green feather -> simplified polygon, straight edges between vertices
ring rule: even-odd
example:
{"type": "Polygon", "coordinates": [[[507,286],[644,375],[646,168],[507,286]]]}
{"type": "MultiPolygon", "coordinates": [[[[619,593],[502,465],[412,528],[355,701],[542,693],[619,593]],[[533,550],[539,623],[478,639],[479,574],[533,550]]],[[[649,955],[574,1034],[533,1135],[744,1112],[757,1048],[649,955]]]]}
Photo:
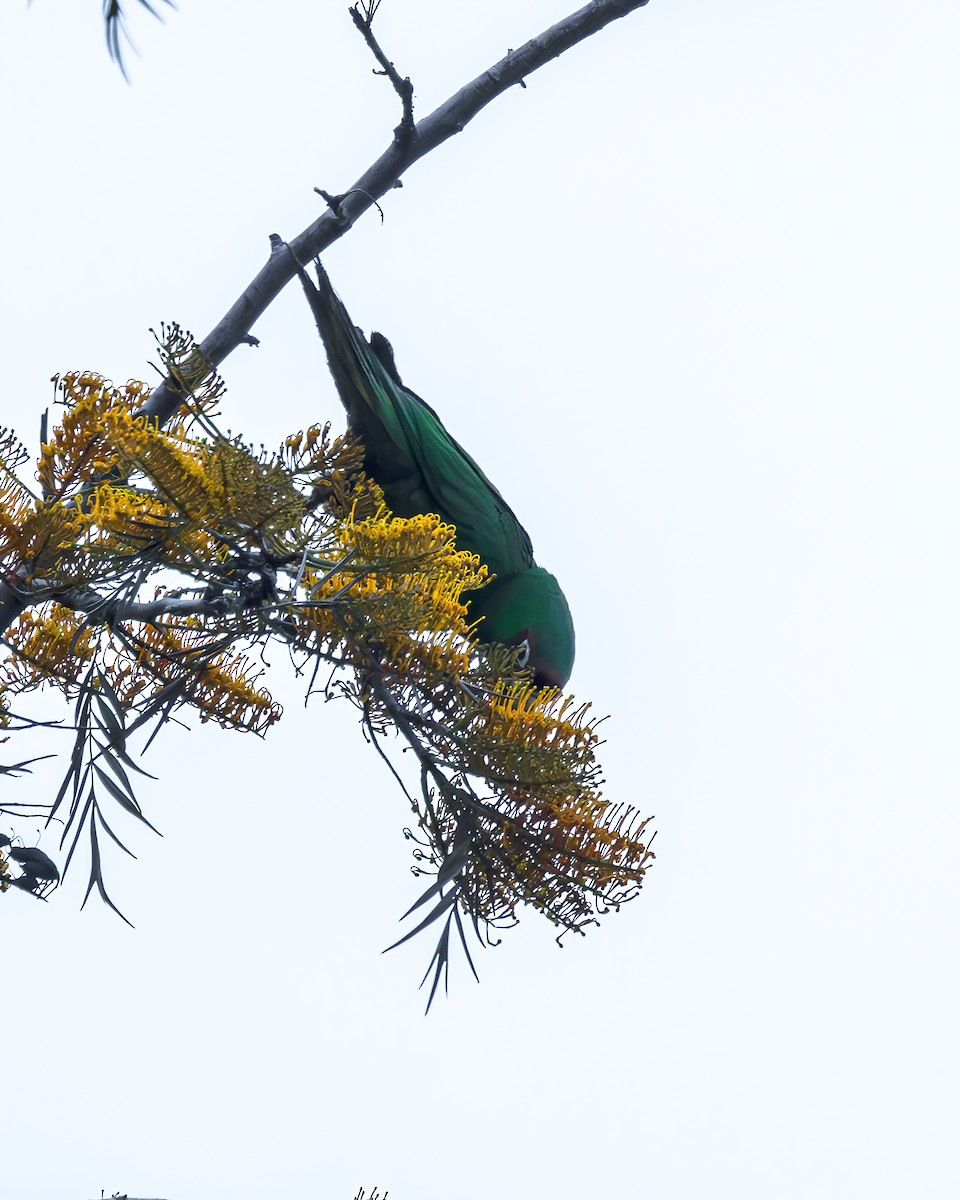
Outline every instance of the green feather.
{"type": "Polygon", "coordinates": [[[470,596],[472,618],[483,616],[482,639],[512,644],[527,639],[537,682],[564,686],[573,667],[574,633],[568,606],[556,578],[535,565],[530,538],[510,507],[476,463],[445,428],[435,410],[402,384],[394,363],[392,348],[382,335],[374,333],[369,342],[354,325],[318,261],[319,288],[303,273],[304,285],[350,425],[365,446],[365,468],[383,489],[388,505],[399,517],[433,512],[457,528],[457,547],[477,554],[496,577],[495,582],[470,596]]]}

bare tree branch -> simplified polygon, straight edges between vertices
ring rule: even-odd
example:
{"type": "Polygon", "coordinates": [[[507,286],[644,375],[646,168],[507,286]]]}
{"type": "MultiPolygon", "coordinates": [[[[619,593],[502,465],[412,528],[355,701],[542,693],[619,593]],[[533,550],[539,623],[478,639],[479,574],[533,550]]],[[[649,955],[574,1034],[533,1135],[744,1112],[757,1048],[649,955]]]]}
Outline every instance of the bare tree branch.
{"type": "Polygon", "coordinates": [[[92,588],[76,588],[56,595],[56,601],[69,609],[89,614],[94,620],[109,623],[133,621],[148,624],[164,618],[174,617],[223,615],[223,613],[240,607],[240,601],[234,597],[198,595],[188,596],[170,594],[161,596],[152,601],[125,601],[113,596],[103,596],[92,588]]]}
{"type": "MultiPolygon", "coordinates": [[[[397,183],[410,166],[463,129],[486,105],[570,48],[620,18],[647,4],[648,0],[595,0],[507,55],[459,91],[427,117],[414,125],[408,142],[402,147],[395,141],[345,193],[335,212],[330,208],[288,244],[286,251],[274,253],[212,332],[200,343],[201,352],[216,367],[249,336],[249,329],[296,274],[299,263],[309,262],[344,234],[360,216],[397,183]]],[[[163,383],[154,392],[143,410],[163,423],[175,412],[180,402],[174,390],[163,383]]]]}

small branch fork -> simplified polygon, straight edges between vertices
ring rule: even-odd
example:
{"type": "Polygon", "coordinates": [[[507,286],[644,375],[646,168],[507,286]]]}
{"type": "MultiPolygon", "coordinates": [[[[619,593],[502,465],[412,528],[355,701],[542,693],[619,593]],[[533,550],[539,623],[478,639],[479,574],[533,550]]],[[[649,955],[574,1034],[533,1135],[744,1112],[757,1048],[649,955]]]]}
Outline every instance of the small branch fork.
{"type": "MultiPolygon", "coordinates": [[[[289,253],[274,253],[199,348],[215,368],[246,339],[251,328],[284,287],[296,276],[299,263],[309,262],[346,233],[357,219],[395,186],[409,167],[460,131],[492,101],[583,40],[647,4],[649,0],[594,0],[507,55],[458,91],[431,114],[413,125],[408,143],[401,147],[395,140],[352,186],[342,193],[342,202],[324,212],[316,221],[289,242],[289,253]]],[[[163,424],[176,412],[179,402],[175,390],[162,383],[153,393],[142,411],[163,424]]],[[[366,0],[368,13],[376,11],[379,0],[366,0]]]]}
{"type": "Polygon", "coordinates": [[[415,129],[413,114],[413,86],[409,77],[401,78],[394,65],[387,57],[373,33],[372,24],[381,0],[366,0],[353,6],[349,11],[354,22],[382,69],[373,73],[386,76],[390,81],[401,100],[403,112],[401,121],[394,131],[394,142],[402,151],[411,143],[415,129]]]}

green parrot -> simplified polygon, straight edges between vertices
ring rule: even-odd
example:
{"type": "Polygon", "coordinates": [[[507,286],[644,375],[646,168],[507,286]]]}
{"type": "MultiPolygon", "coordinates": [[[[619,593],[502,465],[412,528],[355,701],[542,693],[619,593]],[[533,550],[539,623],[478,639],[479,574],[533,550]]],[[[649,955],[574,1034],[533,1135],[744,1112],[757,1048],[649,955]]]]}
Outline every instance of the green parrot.
{"type": "Polygon", "coordinates": [[[366,471],[382,488],[388,505],[398,517],[432,512],[457,528],[457,548],[476,553],[496,577],[490,585],[468,594],[471,619],[482,618],[478,640],[526,647],[523,662],[533,668],[536,686],[564,687],[572,671],[576,639],[568,604],[555,577],[535,563],[530,538],[506,502],[473,459],[454,439],[431,407],[401,383],[389,341],[375,332],[368,341],[353,323],[318,261],[318,288],[303,271],[301,277],[325,347],[331,371],[348,416],[349,428],[364,442],[366,471]]]}

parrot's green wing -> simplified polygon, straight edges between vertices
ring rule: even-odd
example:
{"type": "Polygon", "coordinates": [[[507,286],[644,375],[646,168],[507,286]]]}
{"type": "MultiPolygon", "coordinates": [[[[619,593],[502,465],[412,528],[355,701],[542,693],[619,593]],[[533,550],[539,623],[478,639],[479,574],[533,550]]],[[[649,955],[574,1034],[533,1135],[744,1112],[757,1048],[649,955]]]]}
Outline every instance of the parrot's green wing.
{"type": "Polygon", "coordinates": [[[369,342],[352,322],[321,265],[316,263],[319,286],[315,286],[304,271],[300,275],[327,353],[328,361],[351,427],[364,444],[364,467],[382,488],[389,508],[401,518],[432,512],[456,527],[457,548],[477,554],[496,577],[493,583],[469,595],[471,617],[483,619],[478,634],[485,641],[527,645],[536,684],[563,687],[572,671],[575,641],[570,609],[555,577],[535,564],[530,538],[505,500],[472,458],[448,432],[433,408],[401,383],[388,341],[374,332],[369,342]]]}
{"type": "Polygon", "coordinates": [[[365,445],[367,469],[384,491],[388,505],[399,517],[432,511],[457,528],[457,547],[477,554],[496,576],[512,575],[533,565],[534,559],[530,538],[500,493],[473,459],[448,432],[433,409],[398,380],[385,339],[375,334],[369,343],[355,326],[318,263],[319,288],[313,309],[337,387],[348,413],[350,425],[365,445]]]}

